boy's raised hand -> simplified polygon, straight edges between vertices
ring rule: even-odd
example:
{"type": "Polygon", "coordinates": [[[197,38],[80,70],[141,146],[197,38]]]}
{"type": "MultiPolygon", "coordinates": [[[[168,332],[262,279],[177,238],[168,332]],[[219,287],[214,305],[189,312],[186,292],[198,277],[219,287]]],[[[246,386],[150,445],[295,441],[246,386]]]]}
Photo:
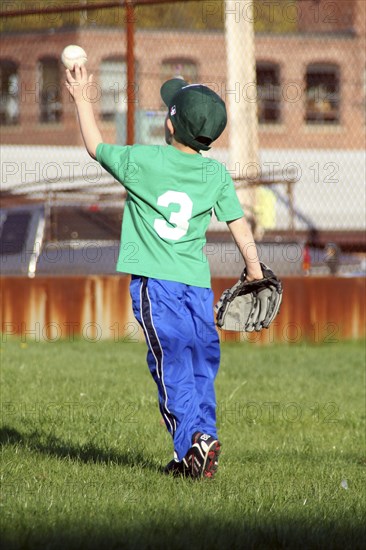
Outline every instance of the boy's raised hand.
{"type": "Polygon", "coordinates": [[[73,98],[76,103],[82,102],[88,100],[88,96],[85,91],[86,86],[92,83],[93,75],[88,76],[87,69],[83,66],[79,67],[79,65],[75,64],[73,73],[73,75],[69,69],[66,69],[66,86],[70,94],[73,98]]]}
{"type": "Polygon", "coordinates": [[[88,76],[87,70],[84,66],[80,67],[75,64],[73,74],[67,68],[66,73],[66,86],[71,96],[74,99],[79,121],[81,132],[85,146],[90,156],[95,159],[96,157],[96,150],[99,143],[102,143],[102,138],[96,123],[93,111],[93,105],[87,88],[92,82],[92,75],[88,76]]]}

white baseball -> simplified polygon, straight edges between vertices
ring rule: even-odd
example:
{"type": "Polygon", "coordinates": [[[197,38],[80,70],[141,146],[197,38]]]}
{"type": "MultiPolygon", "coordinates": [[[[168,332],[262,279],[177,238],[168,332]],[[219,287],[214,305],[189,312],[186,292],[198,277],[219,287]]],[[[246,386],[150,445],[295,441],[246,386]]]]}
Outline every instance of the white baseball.
{"type": "Polygon", "coordinates": [[[70,45],[65,47],[62,53],[61,58],[62,62],[67,69],[72,70],[74,69],[74,64],[78,64],[80,67],[86,63],[87,59],[87,55],[83,48],[79,46],[75,45],[70,45]]]}

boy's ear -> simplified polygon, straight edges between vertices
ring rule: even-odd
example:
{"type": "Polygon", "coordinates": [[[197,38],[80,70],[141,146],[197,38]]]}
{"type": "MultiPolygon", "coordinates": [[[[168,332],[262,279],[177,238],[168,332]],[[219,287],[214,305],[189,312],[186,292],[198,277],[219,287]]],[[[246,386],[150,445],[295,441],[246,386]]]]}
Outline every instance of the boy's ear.
{"type": "Polygon", "coordinates": [[[175,131],[175,130],[171,121],[167,116],[167,118],[166,123],[169,130],[172,135],[174,135],[175,131]]]}

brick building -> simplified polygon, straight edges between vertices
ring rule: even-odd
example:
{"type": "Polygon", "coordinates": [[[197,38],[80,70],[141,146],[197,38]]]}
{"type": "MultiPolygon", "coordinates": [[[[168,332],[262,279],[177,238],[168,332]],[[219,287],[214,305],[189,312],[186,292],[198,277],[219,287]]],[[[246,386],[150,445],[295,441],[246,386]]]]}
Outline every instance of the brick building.
{"type": "MultiPolygon", "coordinates": [[[[284,11],[284,17],[297,17],[297,32],[289,34],[257,33],[255,38],[260,148],[296,149],[363,149],[365,144],[365,38],[366,2],[362,0],[321,0],[320,3],[300,2],[297,11],[284,11]]],[[[63,84],[63,69],[59,62],[61,50],[68,44],[80,44],[89,54],[88,68],[95,76],[95,87],[90,89],[104,140],[111,142],[121,139],[121,131],[117,137],[115,115],[119,112],[122,120],[126,109],[126,39],[124,29],[80,27],[3,34],[0,59],[2,96],[0,106],[0,116],[2,124],[1,140],[3,144],[81,146],[80,134],[77,130],[74,107],[63,84]]],[[[137,113],[149,113],[161,110],[158,87],[165,78],[181,73],[188,80],[209,83],[224,97],[234,92],[239,100],[255,101],[255,90],[252,84],[238,82],[235,90],[226,90],[226,75],[225,37],[221,31],[177,31],[137,30],[135,39],[137,83],[135,93],[137,113]]],[[[227,147],[227,131],[216,145],[223,148],[227,147]]],[[[244,50],[236,55],[246,55],[244,50]]]]}

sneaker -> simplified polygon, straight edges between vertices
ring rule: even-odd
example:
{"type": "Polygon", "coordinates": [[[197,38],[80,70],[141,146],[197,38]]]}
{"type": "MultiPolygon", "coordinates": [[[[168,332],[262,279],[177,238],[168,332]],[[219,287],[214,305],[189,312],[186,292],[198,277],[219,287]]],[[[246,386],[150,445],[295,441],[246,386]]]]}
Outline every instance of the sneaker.
{"type": "Polygon", "coordinates": [[[184,476],[189,475],[185,468],[183,461],[180,462],[174,459],[167,464],[163,470],[163,473],[168,475],[172,475],[174,477],[184,476]]]}
{"type": "Polygon", "coordinates": [[[183,467],[188,471],[190,476],[194,478],[212,478],[216,473],[218,465],[218,459],[221,449],[221,445],[219,441],[210,435],[197,432],[192,436],[192,446],[187,453],[183,460],[183,467]]]}

